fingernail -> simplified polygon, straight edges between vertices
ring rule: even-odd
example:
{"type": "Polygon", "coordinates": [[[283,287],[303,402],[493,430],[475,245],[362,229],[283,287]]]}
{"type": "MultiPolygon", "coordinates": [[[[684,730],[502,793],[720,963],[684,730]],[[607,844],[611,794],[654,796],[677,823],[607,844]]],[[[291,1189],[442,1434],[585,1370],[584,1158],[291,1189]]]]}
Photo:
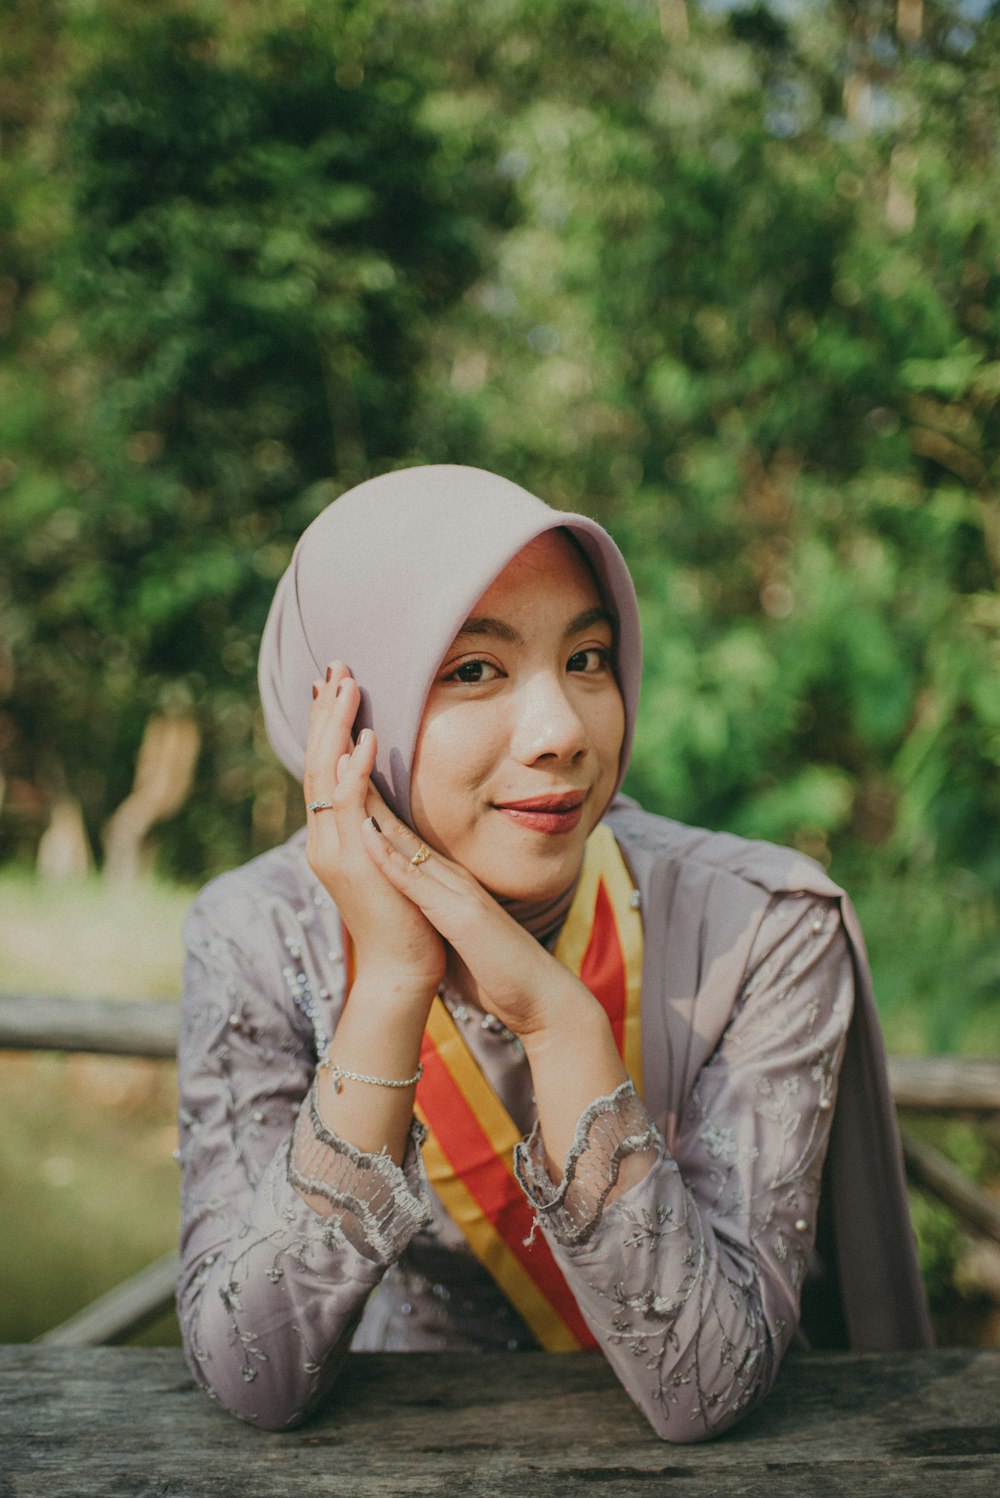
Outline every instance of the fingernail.
{"type": "Polygon", "coordinates": [[[373,815],[370,819],[375,831],[381,834],[382,830],[379,823],[373,815]]]}
{"type": "MultiPolygon", "coordinates": [[[[330,682],[332,678],[333,670],[332,666],[328,666],[325,678],[327,682],[330,682]]],[[[338,689],[339,692],[339,686],[338,689]]]]}
{"type": "Polygon", "coordinates": [[[312,696],[315,701],[318,698],[319,692],[319,687],[314,683],[312,686],[312,696]]]}
{"type": "MultiPolygon", "coordinates": [[[[335,697],[339,697],[347,679],[343,679],[339,682],[335,692],[335,697]]],[[[329,680],[330,676],[328,671],[327,679],[329,680]]]]}

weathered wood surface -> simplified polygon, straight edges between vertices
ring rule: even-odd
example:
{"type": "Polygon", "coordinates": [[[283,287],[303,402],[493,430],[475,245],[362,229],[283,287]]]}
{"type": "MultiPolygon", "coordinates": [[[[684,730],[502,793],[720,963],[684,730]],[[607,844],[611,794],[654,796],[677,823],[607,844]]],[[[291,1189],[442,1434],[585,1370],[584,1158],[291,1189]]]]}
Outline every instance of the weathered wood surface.
{"type": "Polygon", "coordinates": [[[812,1498],[843,1494],[855,1498],[995,1498],[1000,1489],[1000,1351],[958,1350],[902,1354],[823,1354],[789,1360],[769,1400],[732,1433],[712,1443],[673,1447],[656,1440],[599,1355],[371,1355],[350,1357],[331,1408],[298,1431],[278,1435],[240,1425],[197,1391],[177,1351],[106,1348],[83,1351],[32,1346],[0,1347],[0,1496],[6,1498],[272,1498],[274,1494],[342,1498],[535,1498],[622,1498],[663,1493],[686,1498],[812,1498]]]}
{"type": "Polygon", "coordinates": [[[172,1251],[129,1278],[70,1318],[36,1339],[40,1343],[69,1347],[90,1347],[112,1344],[137,1334],[171,1308],[174,1303],[179,1267],[179,1255],[172,1251]]]}
{"type": "Polygon", "coordinates": [[[179,1008],[176,1002],[152,1000],[94,1000],[2,995],[0,999],[0,1049],[44,1049],[91,1052],[168,1059],[175,1058],[179,1031],[179,1008]]]}

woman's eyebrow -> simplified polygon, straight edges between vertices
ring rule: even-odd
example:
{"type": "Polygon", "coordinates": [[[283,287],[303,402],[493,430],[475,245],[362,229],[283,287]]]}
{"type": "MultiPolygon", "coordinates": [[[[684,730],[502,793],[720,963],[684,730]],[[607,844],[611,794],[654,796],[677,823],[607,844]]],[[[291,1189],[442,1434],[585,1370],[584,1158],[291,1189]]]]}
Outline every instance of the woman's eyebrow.
{"type": "MultiPolygon", "coordinates": [[[[473,616],[466,620],[456,636],[456,640],[466,637],[489,637],[517,645],[524,644],[523,635],[505,620],[489,616],[473,616]]],[[[596,606],[577,614],[567,625],[563,637],[567,639],[584,631],[596,624],[604,624],[614,633],[616,620],[604,607],[596,606]]]]}
{"type": "Polygon", "coordinates": [[[487,616],[473,616],[466,620],[456,636],[456,640],[467,636],[490,637],[514,644],[524,644],[523,638],[516,629],[504,620],[487,616]]]}
{"type": "Polygon", "coordinates": [[[614,635],[616,627],[615,617],[606,609],[600,606],[596,606],[582,612],[571,620],[564,633],[565,638],[581,633],[596,624],[605,624],[614,635]]]}

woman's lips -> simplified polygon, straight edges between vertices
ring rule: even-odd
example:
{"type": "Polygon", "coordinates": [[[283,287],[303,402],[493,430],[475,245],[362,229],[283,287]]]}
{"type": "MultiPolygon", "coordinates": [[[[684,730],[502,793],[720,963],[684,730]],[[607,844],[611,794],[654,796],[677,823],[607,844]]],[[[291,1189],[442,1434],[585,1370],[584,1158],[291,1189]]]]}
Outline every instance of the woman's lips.
{"type": "Polygon", "coordinates": [[[568,796],[538,797],[523,801],[503,804],[497,802],[494,808],[519,827],[549,835],[556,835],[569,832],[577,826],[582,816],[584,798],[578,794],[568,796]]]}

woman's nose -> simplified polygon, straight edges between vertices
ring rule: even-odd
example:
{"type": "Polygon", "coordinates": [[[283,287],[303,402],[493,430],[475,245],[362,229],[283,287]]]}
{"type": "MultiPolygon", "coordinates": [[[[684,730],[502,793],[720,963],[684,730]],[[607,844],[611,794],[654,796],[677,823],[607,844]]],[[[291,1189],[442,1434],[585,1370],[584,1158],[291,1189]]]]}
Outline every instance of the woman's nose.
{"type": "Polygon", "coordinates": [[[512,753],[521,763],[530,764],[547,757],[562,761],[572,761],[585,754],[589,746],[589,739],[584,722],[560,680],[546,676],[536,676],[517,693],[516,716],[512,731],[512,753]]]}

